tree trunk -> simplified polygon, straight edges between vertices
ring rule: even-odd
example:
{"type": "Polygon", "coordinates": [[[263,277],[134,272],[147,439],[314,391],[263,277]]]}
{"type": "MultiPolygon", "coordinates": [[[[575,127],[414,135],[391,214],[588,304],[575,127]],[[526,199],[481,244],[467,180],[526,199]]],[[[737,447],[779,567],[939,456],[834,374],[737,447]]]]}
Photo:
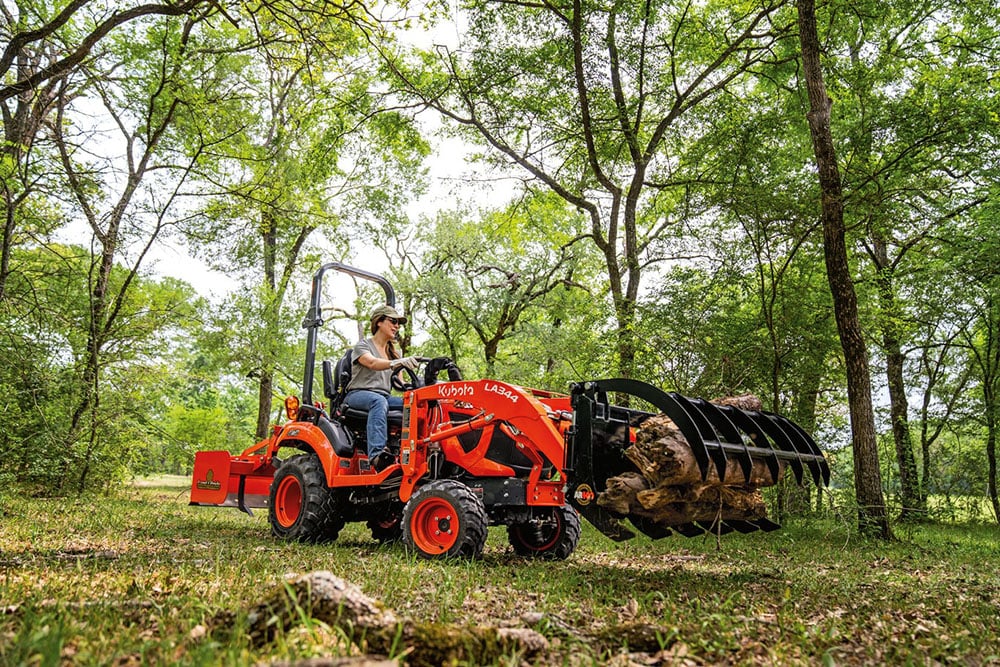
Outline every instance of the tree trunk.
{"type": "Polygon", "coordinates": [[[847,254],[841,182],[830,125],[831,101],[827,95],[820,64],[820,48],[816,24],[814,0],[798,0],[798,17],[804,76],[810,103],[810,110],[807,114],[819,175],[822,203],[825,260],[839,336],[845,357],[847,384],[854,454],[854,468],[859,530],[864,534],[889,539],[891,535],[881,484],[867,351],[860,324],[856,297],[847,254]]]}
{"type": "Polygon", "coordinates": [[[901,520],[917,518],[925,515],[926,507],[921,493],[908,416],[908,403],[904,378],[905,355],[903,354],[897,322],[898,312],[893,281],[893,269],[888,258],[886,241],[877,234],[872,239],[876,269],[876,282],[883,322],[882,327],[882,337],[886,358],[886,373],[890,404],[891,422],[900,482],[901,520]]]}
{"type": "MultiPolygon", "coordinates": [[[[983,395],[987,430],[986,449],[988,463],[987,494],[992,506],[995,519],[1000,523],[1000,498],[998,498],[996,442],[1000,412],[999,397],[997,390],[1000,385],[1000,340],[995,334],[999,331],[993,327],[1000,324],[1000,320],[988,323],[987,348],[983,356],[983,395]]],[[[986,312],[989,317],[994,311],[992,301],[986,312]]]]}
{"type": "Polygon", "coordinates": [[[262,369],[258,380],[258,414],[255,437],[258,442],[268,437],[270,423],[273,388],[273,374],[270,370],[262,369]]]}
{"type": "Polygon", "coordinates": [[[988,487],[987,492],[993,509],[995,520],[1000,524],[1000,498],[998,498],[997,477],[997,457],[996,453],[997,431],[997,420],[991,417],[988,421],[988,430],[986,448],[988,463],[988,487]]]}
{"type": "Polygon", "coordinates": [[[273,378],[276,361],[274,351],[275,339],[278,329],[277,321],[279,310],[275,297],[277,282],[277,222],[266,209],[261,213],[263,270],[263,293],[266,300],[262,308],[264,337],[261,343],[261,353],[258,384],[258,411],[255,438],[259,441],[268,437],[273,387],[273,378]]]}

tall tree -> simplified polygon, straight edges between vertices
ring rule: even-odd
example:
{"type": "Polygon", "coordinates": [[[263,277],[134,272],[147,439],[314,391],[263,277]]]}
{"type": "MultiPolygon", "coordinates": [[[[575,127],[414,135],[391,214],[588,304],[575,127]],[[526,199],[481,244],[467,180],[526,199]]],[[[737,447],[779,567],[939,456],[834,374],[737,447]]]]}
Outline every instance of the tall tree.
{"type": "Polygon", "coordinates": [[[193,35],[201,18],[186,18],[147,26],[141,33],[148,41],[122,35],[102,41],[102,53],[82,69],[90,88],[114,126],[119,155],[109,148],[104,157],[91,157],[85,145],[95,140],[93,129],[69,122],[74,109],[69,99],[61,100],[51,128],[72,202],[88,225],[94,250],[88,275],[90,296],[86,352],[80,363],[80,397],[68,420],[67,449],[86,432],[90,443],[75,467],[78,488],[83,489],[97,445],[96,411],[100,403],[102,359],[134,280],[140,275],[141,266],[157,239],[176,222],[173,217],[184,184],[198,160],[198,150],[180,159],[164,150],[169,131],[185,109],[185,93],[199,88],[190,68],[193,35]],[[144,192],[142,186],[155,176],[161,192],[144,192]],[[111,280],[117,264],[127,265],[124,280],[111,280]]]}
{"type": "Polygon", "coordinates": [[[61,3],[50,0],[18,0],[0,4],[0,44],[5,44],[0,59],[0,107],[3,121],[3,140],[0,144],[0,211],[3,221],[0,231],[0,304],[4,297],[9,273],[12,248],[36,229],[40,221],[31,212],[36,191],[43,188],[49,174],[43,166],[47,156],[33,150],[45,124],[53,115],[58,104],[65,104],[74,94],[68,83],[102,41],[119,34],[124,27],[150,17],[178,17],[198,11],[216,11],[217,4],[208,0],[120,2],[111,10],[102,2],[79,0],[61,3]]]}
{"type": "Polygon", "coordinates": [[[809,101],[808,121],[812,138],[821,191],[824,247],[825,260],[837,325],[845,358],[854,458],[855,490],[858,507],[859,528],[863,533],[888,539],[891,533],[882,491],[867,349],[859,319],[857,299],[848,257],[844,219],[842,185],[831,128],[831,100],[827,94],[820,58],[821,52],[813,0],[797,0],[804,81],[809,101]]]}
{"type": "Polygon", "coordinates": [[[232,299],[227,322],[240,318],[242,328],[224,327],[232,333],[234,359],[257,380],[258,392],[257,438],[268,435],[277,366],[288,357],[297,337],[285,312],[304,263],[310,273],[321,260],[316,250],[341,255],[349,246],[344,219],[364,217],[383,218],[397,215],[405,196],[420,184],[419,165],[427,148],[407,118],[383,99],[365,48],[366,15],[357,7],[358,16],[336,5],[320,5],[313,11],[266,6],[248,16],[248,27],[230,31],[234,57],[227,67],[241,94],[237,103],[204,107],[204,116],[185,131],[195,138],[210,132],[217,137],[212,168],[202,171],[211,201],[195,234],[210,241],[203,246],[210,262],[244,283],[246,289],[232,299]],[[238,53],[237,46],[257,39],[261,46],[253,53],[238,53]],[[323,239],[313,239],[321,230],[323,239]]]}
{"type": "Polygon", "coordinates": [[[671,3],[663,1],[600,3],[587,0],[535,3],[478,0],[467,8],[470,24],[458,49],[441,48],[421,56],[411,65],[387,52],[387,61],[405,92],[438,111],[491,149],[495,162],[522,170],[588,215],[590,238],[604,258],[614,312],[618,373],[628,377],[634,373],[637,342],[637,302],[645,268],[672,255],[674,249],[663,243],[664,232],[690,213],[682,207],[687,194],[676,175],[685,144],[697,127],[685,122],[690,111],[741,87],[752,70],[773,58],[773,48],[795,25],[780,14],[781,0],[743,3],[671,3]]]}
{"type": "MultiPolygon", "coordinates": [[[[585,254],[580,246],[582,218],[551,193],[542,193],[513,203],[502,211],[482,211],[477,214],[450,212],[439,215],[431,232],[425,235],[428,248],[419,285],[425,302],[435,304],[429,314],[442,330],[458,328],[471,331],[476,340],[485,376],[496,377],[496,365],[503,355],[502,345],[513,339],[533,321],[539,319],[557,289],[581,289],[581,274],[589,274],[585,254]]],[[[565,314],[556,312],[548,321],[551,326],[565,314]]]]}

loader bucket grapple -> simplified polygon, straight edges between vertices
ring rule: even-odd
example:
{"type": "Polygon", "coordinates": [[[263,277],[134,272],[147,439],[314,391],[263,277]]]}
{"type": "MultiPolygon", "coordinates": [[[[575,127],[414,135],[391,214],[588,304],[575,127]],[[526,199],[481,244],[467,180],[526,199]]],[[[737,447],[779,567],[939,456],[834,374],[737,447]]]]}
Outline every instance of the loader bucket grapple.
{"type": "Polygon", "coordinates": [[[387,304],[394,305],[394,290],[384,277],[334,262],[320,266],[313,278],[309,309],[302,325],[307,330],[302,395],[286,399],[287,422],[274,426],[271,435],[236,455],[222,449],[196,453],[190,504],[236,507],[249,514],[253,508],[266,508],[273,535],[283,540],[333,542],[347,522],[366,522],[376,542],[402,542],[423,558],[478,557],[485,546],[488,526],[506,526],[509,545],[519,557],[566,559],[578,545],[581,515],[615,541],[635,536],[624,521],[651,537],[774,529],[758,489],[777,483],[789,468],[798,482],[829,483],[829,467],[813,440],[793,422],[748,404],[687,398],[635,380],[605,379],[574,384],[568,394],[532,389],[493,379],[464,380],[458,366],[449,358],[420,359],[427,364],[423,377],[393,378],[393,387],[402,392],[403,410],[388,412],[387,450],[395,459],[386,466],[375,466],[366,453],[367,415],[345,405],[353,364],[353,355],[341,353],[339,361],[316,359],[318,331],[323,324],[322,277],[331,269],[381,285],[387,304]],[[647,411],[612,404],[611,395],[632,395],[653,408],[647,411]],[[322,369],[324,403],[312,401],[316,365],[322,369]]]}
{"type": "Polygon", "coordinates": [[[789,466],[799,484],[809,479],[817,485],[828,485],[830,476],[828,463],[812,438],[796,424],[776,414],[691,398],[661,390],[643,382],[629,379],[609,379],[575,384],[570,396],[575,421],[568,439],[572,481],[567,496],[582,515],[612,539],[625,540],[635,536],[621,521],[626,518],[640,531],[657,539],[675,531],[685,536],[736,531],[773,530],[779,526],[767,519],[759,488],[776,484],[789,466]],[[608,394],[625,394],[637,397],[659,410],[659,414],[612,405],[608,394]]]}

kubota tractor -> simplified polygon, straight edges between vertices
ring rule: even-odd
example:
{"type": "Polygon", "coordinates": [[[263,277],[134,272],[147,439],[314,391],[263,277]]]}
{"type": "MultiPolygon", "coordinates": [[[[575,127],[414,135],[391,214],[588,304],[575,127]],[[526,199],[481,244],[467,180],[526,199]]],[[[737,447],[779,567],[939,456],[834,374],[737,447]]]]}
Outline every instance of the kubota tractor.
{"type": "Polygon", "coordinates": [[[635,380],[609,379],[575,383],[567,395],[531,389],[492,379],[466,380],[448,358],[427,359],[423,378],[410,371],[394,376],[394,387],[403,392],[403,410],[389,414],[389,447],[399,461],[378,472],[368,463],[365,439],[366,415],[342,404],[351,371],[350,354],[320,364],[327,407],[312,398],[324,273],[334,270],[379,283],[390,306],[396,304],[393,288],[384,277],[338,263],[323,265],[313,276],[310,306],[303,325],[307,330],[306,360],[301,398],[286,398],[287,423],[274,426],[272,435],[236,456],[222,450],[196,453],[190,500],[193,505],[234,506],[250,514],[252,508],[267,507],[273,533],[280,538],[311,542],[333,541],[347,522],[364,521],[377,542],[402,541],[423,557],[480,556],[490,525],[506,525],[509,542],[518,555],[563,559],[573,553],[580,535],[580,514],[615,541],[635,536],[622,520],[655,539],[676,532],[687,536],[713,532],[768,530],[779,527],[765,518],[757,488],[775,483],[789,466],[801,484],[807,470],[816,484],[829,483],[829,465],[811,438],[795,424],[774,414],[686,398],[635,380]],[[610,404],[609,395],[635,395],[661,414],[610,404]]]}

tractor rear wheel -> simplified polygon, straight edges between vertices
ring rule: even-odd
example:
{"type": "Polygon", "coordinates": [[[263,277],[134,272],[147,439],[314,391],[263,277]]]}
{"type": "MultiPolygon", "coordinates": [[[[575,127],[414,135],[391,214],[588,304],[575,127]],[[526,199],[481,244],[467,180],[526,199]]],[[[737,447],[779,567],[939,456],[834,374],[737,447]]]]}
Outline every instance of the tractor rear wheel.
{"type": "Polygon", "coordinates": [[[581,531],[579,516],[574,508],[567,506],[550,508],[549,516],[539,516],[526,523],[508,525],[508,541],[519,556],[558,560],[564,560],[575,550],[581,531]]]}
{"type": "Polygon", "coordinates": [[[445,479],[428,482],[415,491],[405,506],[402,519],[404,544],[413,549],[423,558],[464,557],[474,559],[481,556],[487,538],[488,520],[483,502],[470,488],[456,481],[445,479]]]}
{"type": "Polygon", "coordinates": [[[330,542],[336,539],[345,521],[326,482],[325,474],[321,463],[314,453],[292,456],[280,466],[272,482],[270,491],[269,518],[273,535],[283,539],[305,542],[330,542]]]}

